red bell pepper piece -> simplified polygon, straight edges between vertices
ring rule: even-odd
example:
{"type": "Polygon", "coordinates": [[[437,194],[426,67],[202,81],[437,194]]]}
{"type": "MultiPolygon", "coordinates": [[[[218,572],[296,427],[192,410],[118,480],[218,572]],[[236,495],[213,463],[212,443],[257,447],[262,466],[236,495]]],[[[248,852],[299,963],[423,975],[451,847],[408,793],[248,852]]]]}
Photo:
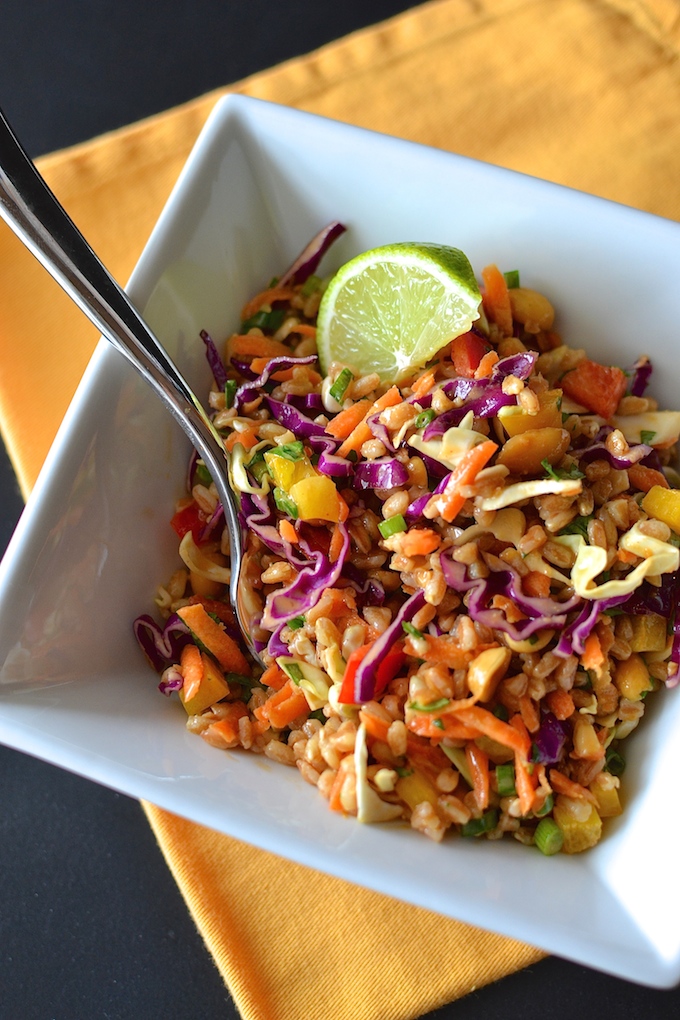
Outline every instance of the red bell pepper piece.
{"type": "MultiPolygon", "coordinates": [[[[399,641],[395,643],[378,665],[375,674],[374,696],[379,696],[398,673],[405,661],[405,654],[403,650],[403,642],[399,641]]],[[[374,642],[370,642],[357,649],[349,656],[338,697],[339,702],[345,704],[355,704],[355,678],[358,667],[365,656],[370,650],[374,642]]]]}
{"type": "Polygon", "coordinates": [[[476,334],[471,331],[458,337],[452,342],[451,351],[451,358],[455,369],[458,376],[472,379],[482,359],[490,349],[476,334]]]}
{"type": "Polygon", "coordinates": [[[175,513],[170,522],[173,529],[181,539],[191,530],[195,543],[200,544],[201,538],[200,538],[207,521],[205,514],[200,509],[197,503],[193,502],[175,513]]]}

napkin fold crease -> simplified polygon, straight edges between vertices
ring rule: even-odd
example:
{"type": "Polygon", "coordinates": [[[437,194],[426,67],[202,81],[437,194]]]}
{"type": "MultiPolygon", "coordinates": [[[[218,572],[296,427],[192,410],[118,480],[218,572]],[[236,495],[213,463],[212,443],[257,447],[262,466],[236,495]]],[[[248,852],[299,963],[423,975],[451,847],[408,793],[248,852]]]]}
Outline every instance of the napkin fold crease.
{"type": "MultiPolygon", "coordinates": [[[[394,18],[142,122],[38,160],[40,171],[118,280],[128,277],[201,128],[218,97],[229,90],[288,105],[460,153],[600,195],[671,218],[680,218],[680,117],[680,11],[677,0],[432,0],[394,18]]],[[[281,859],[145,804],[144,808],[160,846],[218,968],[246,1020],[301,1020],[324,1015],[339,1020],[409,1020],[541,958],[540,950],[427,912],[281,859]]],[[[96,332],[15,238],[0,223],[0,428],[25,496],[29,492],[97,340],[96,332]],[[43,394],[37,421],[35,393],[43,394]]],[[[455,846],[441,847],[449,865],[455,867],[455,846]]]]}

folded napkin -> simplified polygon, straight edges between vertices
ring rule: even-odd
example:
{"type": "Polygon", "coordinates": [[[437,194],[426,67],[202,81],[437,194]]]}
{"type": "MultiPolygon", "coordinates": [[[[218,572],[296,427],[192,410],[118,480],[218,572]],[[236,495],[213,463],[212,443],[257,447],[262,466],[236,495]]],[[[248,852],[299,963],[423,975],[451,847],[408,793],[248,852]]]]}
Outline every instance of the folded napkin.
{"type": "MultiPolygon", "coordinates": [[[[230,89],[464,154],[549,179],[669,217],[680,218],[680,181],[675,158],[680,150],[680,13],[676,0],[433,0],[389,21],[243,81],[230,89]]],[[[408,1020],[541,958],[538,950],[397,902],[290,863],[145,804],[159,844],[244,1019],[299,1020],[321,1016],[344,1020],[408,1020]]],[[[13,236],[0,223],[0,427],[25,495],[29,492],[97,338],[94,330],[13,236]],[[36,417],[34,394],[50,393],[36,417]],[[69,338],[69,360],[63,358],[65,338],[69,338]]],[[[48,182],[116,277],[126,280],[202,125],[222,90],[143,122],[38,161],[48,182]]]]}

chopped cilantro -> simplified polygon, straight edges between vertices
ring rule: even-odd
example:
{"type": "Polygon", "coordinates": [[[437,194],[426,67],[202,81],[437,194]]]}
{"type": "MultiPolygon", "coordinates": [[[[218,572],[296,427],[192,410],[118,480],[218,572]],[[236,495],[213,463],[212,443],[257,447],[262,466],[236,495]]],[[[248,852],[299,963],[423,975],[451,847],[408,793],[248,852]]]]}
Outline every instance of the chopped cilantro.
{"type": "Polygon", "coordinates": [[[549,477],[555,480],[573,479],[574,480],[580,479],[585,477],[584,473],[580,471],[575,464],[571,465],[567,468],[554,468],[546,458],[540,463],[549,477]]]}
{"type": "Polygon", "coordinates": [[[642,443],[647,445],[651,445],[652,441],[656,435],[656,431],[645,430],[641,430],[640,434],[641,442],[642,443]]]}

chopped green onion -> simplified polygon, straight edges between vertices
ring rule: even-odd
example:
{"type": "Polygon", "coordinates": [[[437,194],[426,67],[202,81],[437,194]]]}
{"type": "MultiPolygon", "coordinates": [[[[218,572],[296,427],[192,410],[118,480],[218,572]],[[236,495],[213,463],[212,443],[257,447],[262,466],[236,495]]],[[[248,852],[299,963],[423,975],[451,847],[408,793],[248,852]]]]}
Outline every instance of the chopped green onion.
{"type": "Polygon", "coordinates": [[[503,273],[508,289],[515,289],[520,287],[520,279],[519,270],[511,270],[503,273]]]}
{"type": "Polygon", "coordinates": [[[302,296],[307,297],[311,296],[316,291],[320,289],[322,285],[322,279],[312,273],[307,279],[301,288],[300,292],[302,296]]]}
{"type": "Polygon", "coordinates": [[[282,309],[275,309],[270,311],[261,310],[256,313],[250,318],[241,324],[241,332],[246,333],[249,329],[254,328],[267,329],[275,332],[282,325],[286,312],[282,309]]]}
{"type": "Polygon", "coordinates": [[[461,835],[466,837],[469,836],[476,836],[491,831],[497,826],[498,814],[496,809],[489,809],[479,819],[473,818],[461,826],[461,835]]]}
{"type": "Polygon", "coordinates": [[[268,467],[264,458],[264,452],[260,450],[252,456],[246,466],[250,472],[261,486],[264,477],[269,474],[268,467]]]}
{"type": "Polygon", "coordinates": [[[396,534],[403,532],[407,530],[407,526],[404,518],[400,513],[378,523],[378,528],[382,537],[386,539],[396,534]]]}
{"type": "Polygon", "coordinates": [[[562,412],[561,415],[563,425],[571,416],[571,414],[567,412],[562,412]]]}
{"type": "Polygon", "coordinates": [[[272,289],[277,286],[279,278],[280,277],[274,276],[273,276],[270,281],[267,289],[272,289]]]}
{"type": "Polygon", "coordinates": [[[515,771],[513,764],[501,764],[496,766],[495,770],[498,796],[502,797],[516,796],[515,771]]]}
{"type": "Polygon", "coordinates": [[[198,460],[195,469],[195,478],[202,486],[209,487],[212,483],[212,478],[208,469],[202,460],[198,460]]]}
{"type": "Polygon", "coordinates": [[[297,616],[288,621],[287,626],[292,630],[296,630],[302,628],[305,624],[306,621],[305,616],[297,616]]]}
{"type": "Polygon", "coordinates": [[[433,725],[438,728],[442,730],[446,729],[445,728],[444,724],[441,718],[436,718],[438,719],[433,720],[433,725]]]}
{"type": "Polygon", "coordinates": [[[227,379],[224,388],[226,409],[233,407],[234,398],[238,387],[236,380],[232,379],[227,379]]]}
{"type": "Polygon", "coordinates": [[[620,608],[616,607],[612,607],[603,611],[604,615],[606,615],[610,617],[614,617],[619,616],[624,614],[624,611],[620,608]]]}
{"type": "Polygon", "coordinates": [[[541,818],[547,815],[549,815],[553,808],[554,804],[554,798],[552,792],[546,796],[543,806],[534,812],[535,817],[541,818]]]}
{"type": "Polygon", "coordinates": [[[568,468],[554,468],[546,458],[541,461],[542,466],[550,478],[557,480],[571,479],[575,480],[580,479],[585,477],[584,473],[580,471],[576,465],[572,465],[568,468]]]}
{"type": "Polygon", "coordinates": [[[428,408],[417,415],[414,421],[414,427],[417,429],[423,428],[432,422],[436,416],[436,412],[432,408],[428,408]]]}
{"type": "Polygon", "coordinates": [[[640,435],[642,444],[651,445],[652,441],[656,435],[656,431],[645,430],[641,430],[640,435]]]}
{"type": "Polygon", "coordinates": [[[399,778],[405,778],[413,774],[414,774],[414,770],[409,768],[397,767],[394,770],[397,774],[399,778]]]}
{"type": "Polygon", "coordinates": [[[254,687],[262,688],[259,677],[258,679],[248,676],[235,673],[225,673],[224,677],[229,685],[236,684],[251,689],[254,687]]]}
{"type": "Polygon", "coordinates": [[[507,722],[509,718],[509,713],[505,705],[499,703],[493,708],[492,713],[495,717],[503,721],[507,722]]]}
{"type": "Polygon", "coordinates": [[[535,843],[541,853],[547,856],[553,855],[559,852],[562,848],[564,840],[563,833],[555,821],[551,818],[546,817],[541,820],[536,828],[534,835],[535,843]]]}
{"type": "Polygon", "coordinates": [[[275,504],[280,511],[293,519],[297,519],[299,514],[297,506],[292,498],[283,490],[276,486],[273,493],[275,504]]]}
{"type": "Polygon", "coordinates": [[[358,460],[358,455],[357,451],[352,449],[348,453],[346,459],[355,464],[358,460]]]}
{"type": "Polygon", "coordinates": [[[290,663],[287,663],[282,667],[291,680],[298,686],[303,677],[303,674],[300,665],[294,661],[290,663]]]}
{"type": "Polygon", "coordinates": [[[615,776],[621,776],[625,770],[626,764],[625,760],[619,752],[613,748],[609,747],[606,752],[605,757],[605,769],[611,774],[615,776]]]}
{"type": "Polygon", "coordinates": [[[322,708],[317,710],[310,712],[308,718],[316,720],[325,723],[327,719],[322,708]]]}
{"type": "Polygon", "coordinates": [[[299,461],[305,458],[304,446],[302,441],[297,440],[293,442],[273,447],[268,451],[269,453],[283,458],[290,461],[299,461]]]}
{"type": "Polygon", "coordinates": [[[421,639],[424,637],[423,633],[410,622],[402,622],[402,628],[405,633],[417,639],[421,639]]]}
{"type": "Polygon", "coordinates": [[[412,710],[423,712],[432,712],[439,711],[447,707],[451,700],[447,698],[441,698],[424,705],[418,702],[412,702],[407,706],[412,710]]]}
{"type": "Polygon", "coordinates": [[[343,400],[345,394],[350,384],[355,377],[349,368],[343,368],[329,390],[329,395],[339,403],[343,400]]]}

